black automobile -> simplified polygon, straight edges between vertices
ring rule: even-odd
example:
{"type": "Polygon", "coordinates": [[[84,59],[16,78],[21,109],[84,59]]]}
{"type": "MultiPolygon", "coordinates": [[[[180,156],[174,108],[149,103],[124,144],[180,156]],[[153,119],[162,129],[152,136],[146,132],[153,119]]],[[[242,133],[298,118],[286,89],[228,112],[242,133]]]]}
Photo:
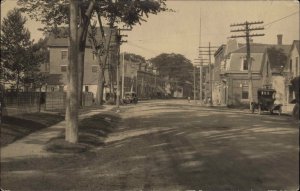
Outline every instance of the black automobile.
{"type": "Polygon", "coordinates": [[[275,100],[276,91],[273,89],[260,88],[257,92],[257,96],[258,102],[254,102],[250,104],[252,104],[252,113],[254,113],[255,109],[258,109],[258,114],[260,114],[264,111],[268,111],[272,114],[275,112],[273,111],[278,111],[278,114],[281,115],[282,111],[282,104],[279,104],[275,103],[276,98],[275,100]]]}
{"type": "Polygon", "coordinates": [[[128,104],[132,103],[136,104],[138,102],[138,98],[136,93],[134,92],[125,92],[125,98],[123,100],[124,103],[128,104]]]}

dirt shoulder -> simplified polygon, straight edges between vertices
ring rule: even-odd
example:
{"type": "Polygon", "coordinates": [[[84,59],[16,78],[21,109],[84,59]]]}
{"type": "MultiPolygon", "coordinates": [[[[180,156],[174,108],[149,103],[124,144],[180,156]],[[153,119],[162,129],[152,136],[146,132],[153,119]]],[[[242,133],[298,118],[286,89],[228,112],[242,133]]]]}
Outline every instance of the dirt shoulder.
{"type": "Polygon", "coordinates": [[[24,114],[12,117],[8,116],[4,117],[3,122],[0,127],[1,131],[1,147],[3,147],[20,139],[34,132],[51,126],[58,123],[59,122],[64,120],[64,116],[60,115],[61,114],[43,113],[26,113],[28,114],[24,114]]]}

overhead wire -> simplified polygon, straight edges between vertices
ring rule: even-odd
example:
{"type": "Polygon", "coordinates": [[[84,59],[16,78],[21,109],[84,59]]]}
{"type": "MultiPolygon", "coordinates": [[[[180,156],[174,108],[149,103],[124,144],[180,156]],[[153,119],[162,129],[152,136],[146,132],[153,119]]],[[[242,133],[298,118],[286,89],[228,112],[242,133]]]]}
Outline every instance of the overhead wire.
{"type": "Polygon", "coordinates": [[[272,24],[280,21],[294,15],[300,12],[298,11],[296,12],[295,12],[286,16],[283,17],[275,20],[263,25],[265,27],[269,25],[273,25],[272,24]]]}

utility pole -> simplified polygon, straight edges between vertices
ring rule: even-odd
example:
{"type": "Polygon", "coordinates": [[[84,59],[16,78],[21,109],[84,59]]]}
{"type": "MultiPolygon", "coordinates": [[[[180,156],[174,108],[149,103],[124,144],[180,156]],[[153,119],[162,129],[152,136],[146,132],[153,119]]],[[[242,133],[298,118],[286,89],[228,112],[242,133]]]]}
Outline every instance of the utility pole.
{"type": "MultiPolygon", "coordinates": [[[[212,105],[212,85],[213,87],[212,78],[212,71],[213,73],[212,67],[211,56],[213,52],[215,52],[218,47],[219,46],[211,46],[209,41],[209,46],[207,47],[199,46],[199,57],[202,56],[207,56],[210,58],[206,59],[209,62],[206,62],[208,66],[208,70],[209,82],[208,92],[209,96],[206,93],[205,100],[207,100],[210,96],[209,104],[212,105]]],[[[203,65],[203,62],[202,63],[203,65]]]]}
{"type": "MultiPolygon", "coordinates": [[[[120,56],[120,48],[122,43],[127,42],[127,41],[122,40],[121,41],[122,37],[126,37],[129,35],[121,35],[121,31],[130,30],[132,29],[118,29],[116,35],[116,41],[118,49],[117,52],[117,65],[116,70],[117,89],[116,104],[117,108],[119,108],[120,98],[120,93],[119,76],[120,56]]],[[[124,84],[123,80],[124,74],[124,62],[123,60],[122,77],[122,97],[123,95],[123,86],[124,84]]],[[[124,54],[123,55],[124,57],[124,54]]]]}
{"type": "Polygon", "coordinates": [[[251,25],[263,24],[263,21],[254,22],[250,22],[246,21],[247,22],[236,24],[231,24],[230,27],[241,26],[245,27],[244,28],[240,29],[231,30],[231,32],[243,32],[246,34],[244,35],[234,35],[229,38],[246,38],[246,43],[247,53],[246,58],[248,66],[248,77],[249,83],[248,81],[249,95],[249,107],[251,111],[252,109],[252,103],[254,102],[253,95],[253,90],[252,71],[252,63],[250,45],[250,37],[259,36],[264,36],[264,34],[250,34],[250,31],[260,30],[264,30],[264,27],[262,27],[250,28],[251,25]]]}
{"type": "Polygon", "coordinates": [[[199,98],[200,104],[202,104],[203,98],[202,94],[203,96],[203,66],[204,62],[206,64],[208,64],[207,59],[202,58],[201,55],[202,54],[198,54],[200,55],[198,59],[194,59],[198,61],[194,63],[198,64],[195,66],[199,66],[199,74],[200,72],[199,79],[200,77],[199,82],[199,98]]]}
{"type": "Polygon", "coordinates": [[[211,59],[211,50],[210,41],[209,44],[209,50],[208,48],[209,54],[209,87],[210,99],[209,104],[212,105],[212,84],[213,86],[212,79],[212,71],[211,64],[212,66],[211,59]]]}
{"type": "Polygon", "coordinates": [[[199,68],[200,76],[199,74],[200,78],[200,81],[199,79],[200,84],[199,85],[199,90],[200,88],[199,92],[200,96],[199,94],[200,105],[201,104],[203,100],[203,95],[202,97],[203,93],[202,92],[203,88],[202,90],[203,82],[202,83],[203,75],[202,71],[203,63],[203,59],[201,59],[201,62],[199,68]]]}
{"type": "Polygon", "coordinates": [[[196,103],[196,78],[195,80],[196,76],[196,74],[195,67],[197,66],[192,67],[195,69],[193,69],[194,81],[194,100],[196,103]]]}
{"type": "Polygon", "coordinates": [[[125,52],[123,52],[122,57],[122,90],[121,88],[122,96],[122,100],[124,97],[124,85],[125,71],[124,72],[125,68],[125,61],[124,63],[125,52]]]}

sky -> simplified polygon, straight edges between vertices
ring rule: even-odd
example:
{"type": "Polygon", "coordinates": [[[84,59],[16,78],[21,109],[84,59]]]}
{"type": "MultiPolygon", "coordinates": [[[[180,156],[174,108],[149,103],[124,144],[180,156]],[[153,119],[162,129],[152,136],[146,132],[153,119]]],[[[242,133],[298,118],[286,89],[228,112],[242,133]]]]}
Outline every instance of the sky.
{"type": "MultiPolygon", "coordinates": [[[[226,43],[228,39],[231,35],[243,34],[230,32],[231,29],[236,29],[241,27],[230,27],[230,24],[256,21],[263,21],[264,23],[260,25],[252,25],[256,27],[265,26],[265,30],[255,31],[255,33],[264,33],[265,36],[252,38],[257,43],[277,44],[277,34],[283,34],[283,44],[291,44],[293,40],[299,40],[299,5],[298,1],[237,1],[188,1],[172,0],[167,2],[167,7],[174,10],[174,12],[165,12],[154,15],[150,15],[146,22],[142,22],[142,24],[134,26],[132,31],[122,33],[129,35],[124,40],[129,41],[121,46],[121,50],[141,55],[147,59],[154,57],[162,53],[176,53],[181,54],[193,62],[198,56],[198,49],[199,45],[207,47],[210,41],[211,46],[219,46],[226,43]],[[200,17],[201,19],[201,33],[200,30],[200,17]]],[[[37,40],[42,37],[42,32],[36,30],[42,25],[35,21],[28,20],[27,26],[31,32],[31,37],[37,40]]],[[[1,19],[6,16],[7,12],[16,6],[16,0],[6,0],[1,6],[1,19]]],[[[245,43],[245,38],[239,38],[237,42],[245,43]]]]}

